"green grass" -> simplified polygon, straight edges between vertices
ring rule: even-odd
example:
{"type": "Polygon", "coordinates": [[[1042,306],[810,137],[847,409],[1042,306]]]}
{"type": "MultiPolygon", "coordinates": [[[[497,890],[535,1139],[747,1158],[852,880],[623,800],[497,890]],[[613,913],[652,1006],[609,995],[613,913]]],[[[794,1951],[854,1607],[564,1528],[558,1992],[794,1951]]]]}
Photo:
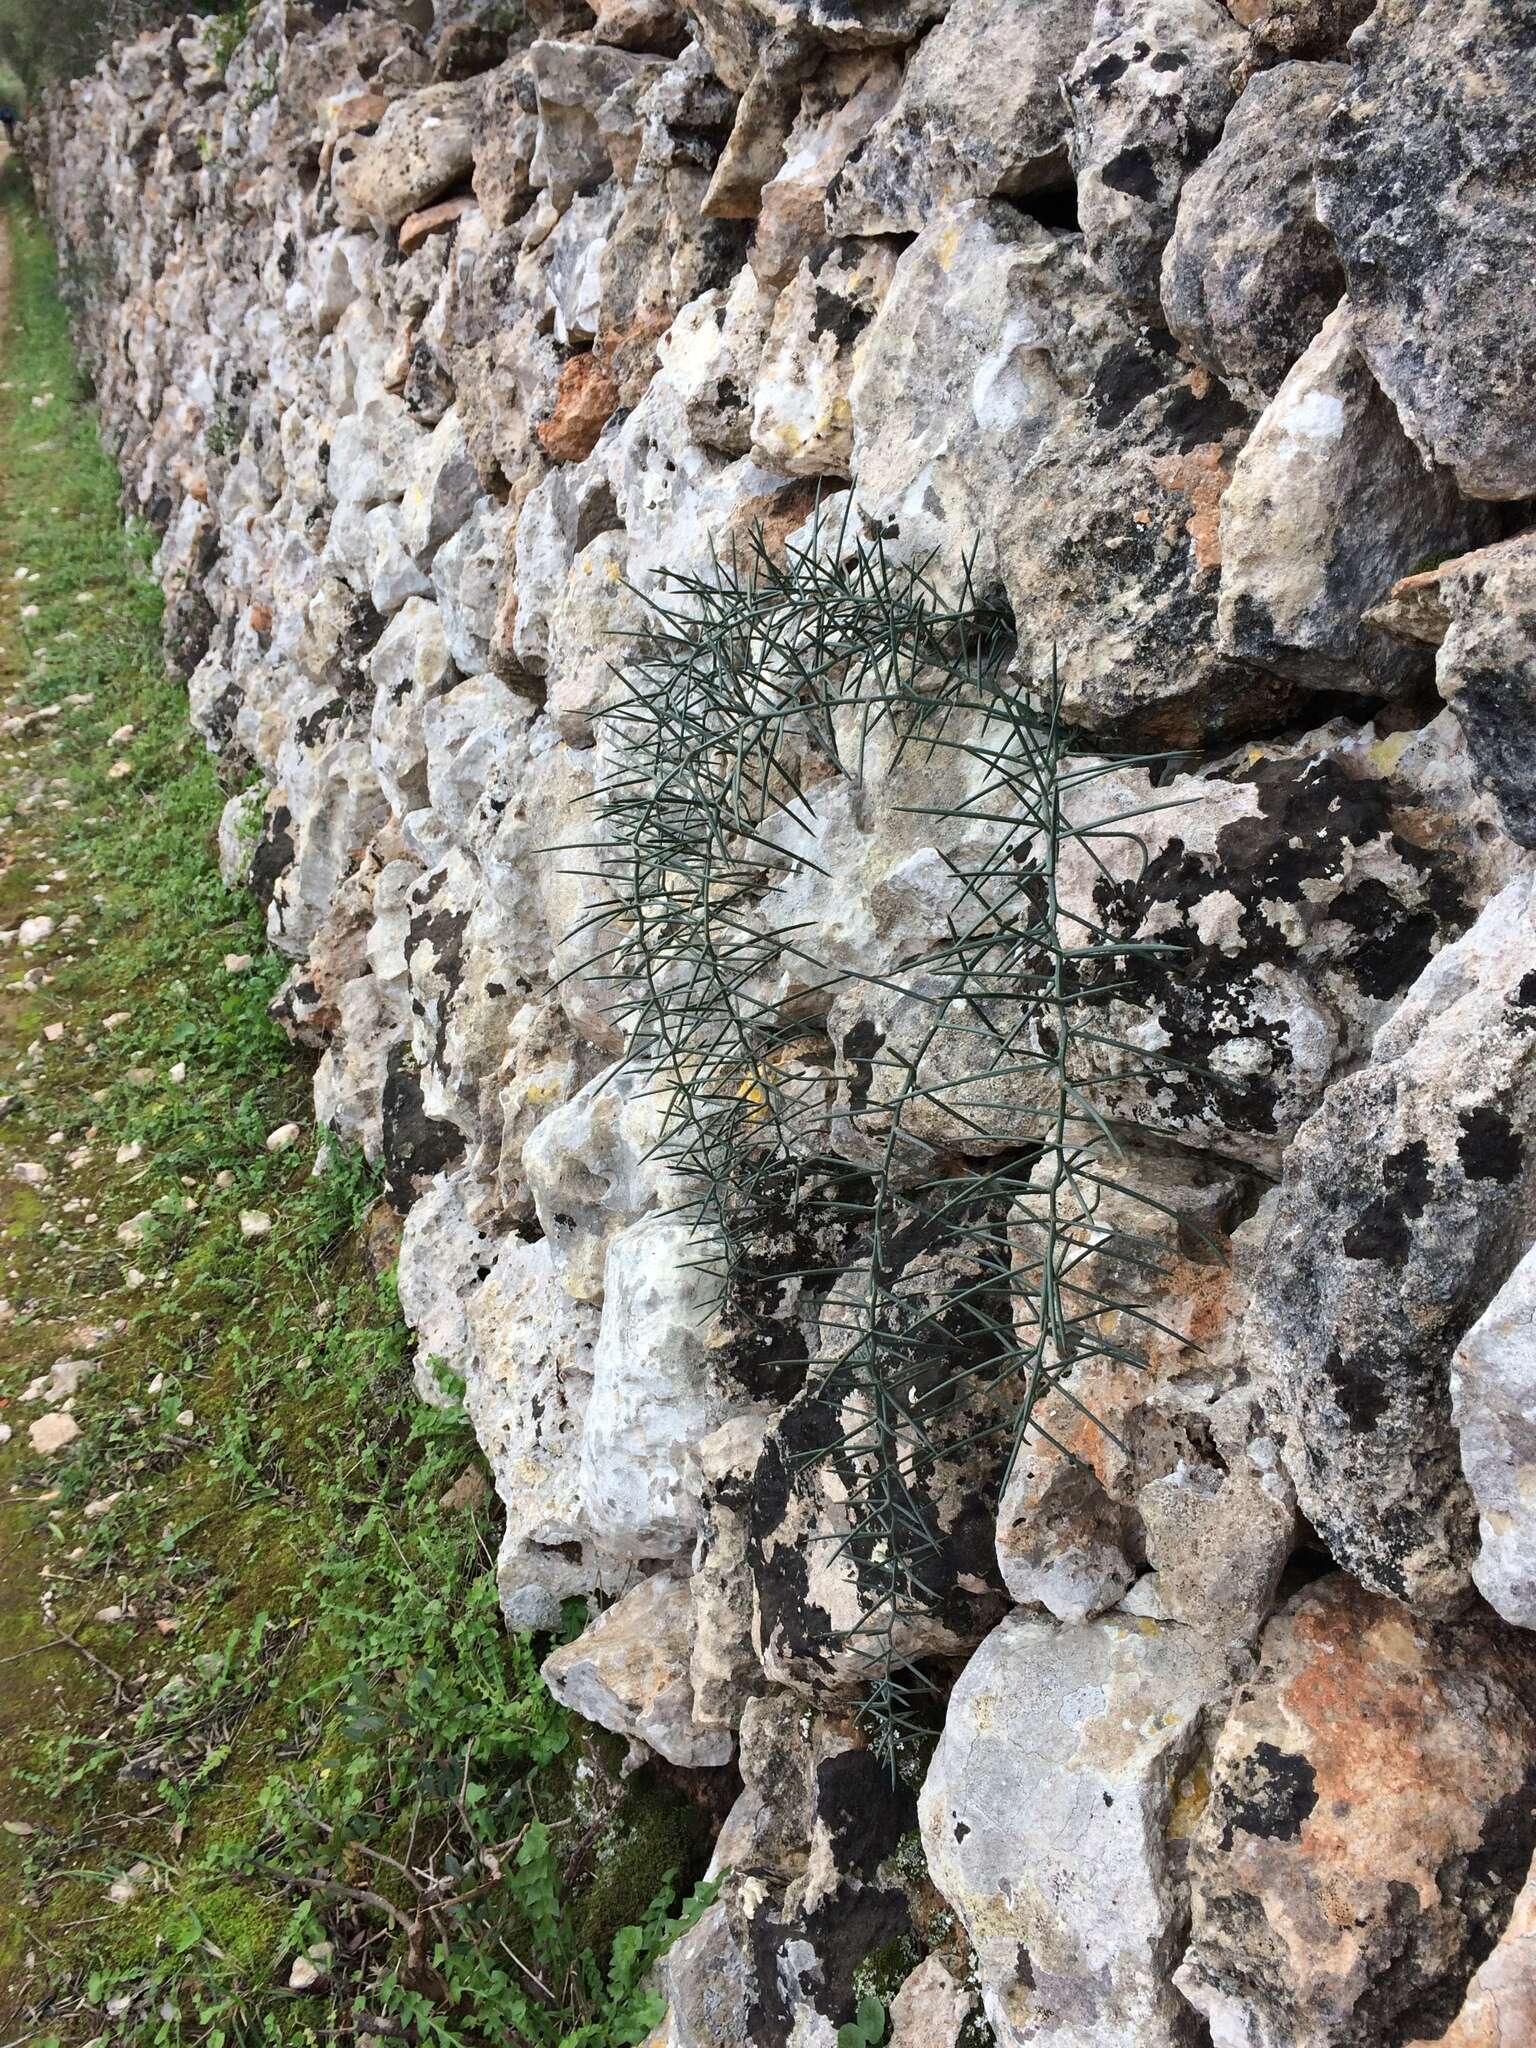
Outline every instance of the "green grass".
{"type": "Polygon", "coordinates": [[[74,375],[50,250],[12,172],[2,194],[15,262],[12,320],[0,368],[0,719],[58,704],[59,716],[0,739],[0,930],[45,910],[59,927],[34,953],[0,950],[0,1411],[15,1434],[0,1452],[0,1821],[0,2043],[311,2043],[356,2037],[591,2048],[640,2041],[660,2010],[645,1978],[706,1855],[712,1817],[655,1765],[622,1779],[616,1744],[558,1710],[536,1675],[544,1645],[504,1633],[491,1577],[499,1517],[488,1489],[465,1508],[442,1499],[480,1460],[462,1416],[418,1404],[392,1281],[361,1249],[379,1195],[362,1161],[338,1153],[317,1177],[312,1140],[269,1154],[265,1135],[308,1114],[308,1079],[266,1010],[280,977],[251,904],[219,885],[212,838],[224,794],[159,658],[160,603],[74,375]],[[74,1403],[80,1441],[49,1458],[31,1450],[24,1387],[61,1356],[94,1361],[74,1403]],[[48,1166],[41,1188],[13,1177],[19,1161],[48,1166]],[[241,1234],[249,1209],[273,1219],[266,1238],[241,1234]],[[289,1984],[300,1957],[319,1971],[308,1989],[289,1984]],[[249,953],[250,972],[227,974],[223,956],[249,953]]]}

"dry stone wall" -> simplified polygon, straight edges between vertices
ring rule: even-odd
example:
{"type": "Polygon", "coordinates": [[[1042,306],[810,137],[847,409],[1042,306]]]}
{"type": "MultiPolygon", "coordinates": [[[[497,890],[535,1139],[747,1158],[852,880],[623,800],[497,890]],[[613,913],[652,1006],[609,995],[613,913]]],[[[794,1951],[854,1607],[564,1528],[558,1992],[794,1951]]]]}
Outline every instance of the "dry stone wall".
{"type": "MultiPolygon", "coordinates": [[[[316,1117],[379,1162],[405,1220],[399,1282],[428,1400],[456,1373],[507,1511],[498,1580],[509,1626],[548,1628],[570,1596],[592,1597],[594,1621],[546,1670],[571,1707],[687,1769],[740,1768],[719,1899],[667,1959],[661,2048],[829,2048],[879,1956],[898,2048],[1193,2048],[1512,2048],[1533,2009],[1531,1854],[1536,1847],[1536,735],[1536,5],[1527,0],[952,0],[534,0],[506,7],[263,2],[224,71],[197,22],[127,45],[45,103],[26,138],[129,504],[159,531],[168,653],[230,793],[219,841],[226,880],[255,889],[291,971],[277,1010],[316,1064],[316,1117]],[[1149,1325],[1047,1398],[994,1516],[983,1464],[947,1473],[942,1584],[914,1636],[949,1698],[920,1793],[885,1778],[853,1719],[861,1667],[842,1650],[870,1561],[840,1546],[836,1475],[804,1483],[804,1370],[833,1295],[784,1279],[744,1306],[692,1252],[647,1079],[630,1069],[593,915],[592,793],[616,772],[604,714],[668,572],[697,573],[760,530],[770,551],[868,537],[1012,608],[1020,691],[1055,675],[1086,741],[1185,748],[1172,767],[1115,769],[1120,802],[1157,805],[1119,850],[1063,867],[1060,910],[1182,951],[1143,957],[1104,1054],[1105,1100],[1134,1129],[1127,1174],[1165,1205],[1149,1325]]],[[[819,783],[765,874],[762,929],[798,932],[783,960],[833,1130],[851,1127],[914,1021],[889,981],[945,942],[961,825],[914,810],[913,768],[886,759],[858,785],[819,783]]],[[[1115,1299],[1146,1227],[1105,1211],[1093,1280],[1115,1299]]],[[[981,1150],[1027,1142],[1005,1103],[981,1150]]]]}

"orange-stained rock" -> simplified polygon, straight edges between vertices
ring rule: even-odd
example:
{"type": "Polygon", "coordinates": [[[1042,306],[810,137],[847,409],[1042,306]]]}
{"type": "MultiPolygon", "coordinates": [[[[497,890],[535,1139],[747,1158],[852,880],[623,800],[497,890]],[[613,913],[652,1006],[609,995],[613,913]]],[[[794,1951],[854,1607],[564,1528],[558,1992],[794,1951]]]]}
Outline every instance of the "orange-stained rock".
{"type": "Polygon", "coordinates": [[[607,360],[595,351],[570,358],[561,369],[554,414],[537,429],[539,442],[553,461],[578,463],[592,453],[604,425],[618,404],[618,389],[607,360]]]}
{"type": "Polygon", "coordinates": [[[1210,1801],[1191,1844],[1192,1941],[1176,1981],[1211,2024],[1213,2048],[1396,2048],[1411,2033],[1437,2038],[1461,2007],[1469,1978],[1503,1934],[1536,1844],[1536,1638],[1488,1619],[1431,1625],[1339,1573],[1311,1585],[1282,1610],[1264,1633],[1259,1671],[1239,1692],[1214,1752],[1210,1801]]]}
{"type": "Polygon", "coordinates": [[[472,193],[460,193],[410,214],[401,224],[399,231],[399,248],[402,256],[408,256],[423,245],[432,235],[453,229],[464,214],[476,204],[472,193]]]}

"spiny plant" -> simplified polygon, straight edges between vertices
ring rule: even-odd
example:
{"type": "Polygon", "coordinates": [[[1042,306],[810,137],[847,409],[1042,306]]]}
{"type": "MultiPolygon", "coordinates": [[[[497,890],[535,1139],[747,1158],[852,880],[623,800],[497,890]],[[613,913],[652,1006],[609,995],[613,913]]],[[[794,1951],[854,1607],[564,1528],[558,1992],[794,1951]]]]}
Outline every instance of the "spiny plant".
{"type": "MultiPolygon", "coordinates": [[[[1188,1064],[1133,1044],[1113,1020],[1140,1005],[1148,966],[1177,950],[1109,927],[1083,875],[1122,901],[1126,847],[1145,858],[1135,821],[1159,802],[1116,803],[1112,778],[1167,757],[1089,752],[1064,721],[1058,681],[1038,690],[1022,676],[1010,616],[977,591],[969,566],[951,599],[929,571],[820,523],[776,556],[761,537],[704,576],[675,576],[605,718],[592,873],[599,879],[597,971],[611,980],[632,1066],[650,1075],[661,1106],[660,1154],[675,1173],[703,1262],[739,1295],[786,1226],[818,1252],[787,1275],[823,1296],[809,1387],[833,1423],[800,1464],[836,1461],[847,1525],[831,1540],[856,1563],[862,1611],[844,1646],[869,1671],[864,1714],[892,1766],[934,1689],[914,1651],[937,1598],[943,1532],[928,1488],[941,1467],[991,1445],[1004,1474],[1029,1436],[1051,1440],[1045,1396],[1082,1407],[1072,1385],[1095,1358],[1140,1363],[1138,1339],[1161,1327],[1146,1302],[1106,1290],[1094,1274],[1106,1201],[1164,1208],[1127,1178],[1122,1136],[1101,1098],[1188,1064]],[[838,886],[818,857],[829,802],[879,786],[895,814],[931,820],[943,928],[920,958],[887,971],[822,944],[816,911],[792,908],[838,886]],[[829,1005],[863,985],[886,1027],[847,1034],[841,1073],[825,1028],[829,1005]]],[[[1154,1281],[1159,1260],[1150,1240],[1130,1253],[1154,1281]]]]}

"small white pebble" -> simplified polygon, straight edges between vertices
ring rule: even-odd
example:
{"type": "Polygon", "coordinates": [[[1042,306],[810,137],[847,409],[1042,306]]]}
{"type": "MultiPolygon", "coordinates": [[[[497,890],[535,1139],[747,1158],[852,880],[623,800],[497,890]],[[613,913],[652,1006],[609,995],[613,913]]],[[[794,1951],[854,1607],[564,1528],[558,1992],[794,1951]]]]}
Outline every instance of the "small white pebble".
{"type": "Polygon", "coordinates": [[[267,1151],[274,1154],[287,1149],[301,1137],[301,1126],[295,1122],[288,1122],[276,1128],[267,1136],[265,1143],[267,1151]]]}
{"type": "Polygon", "coordinates": [[[249,1210],[241,1210],[239,1219],[242,1237],[247,1240],[257,1240],[266,1238],[271,1232],[272,1225],[270,1217],[264,1212],[249,1210]]]}

